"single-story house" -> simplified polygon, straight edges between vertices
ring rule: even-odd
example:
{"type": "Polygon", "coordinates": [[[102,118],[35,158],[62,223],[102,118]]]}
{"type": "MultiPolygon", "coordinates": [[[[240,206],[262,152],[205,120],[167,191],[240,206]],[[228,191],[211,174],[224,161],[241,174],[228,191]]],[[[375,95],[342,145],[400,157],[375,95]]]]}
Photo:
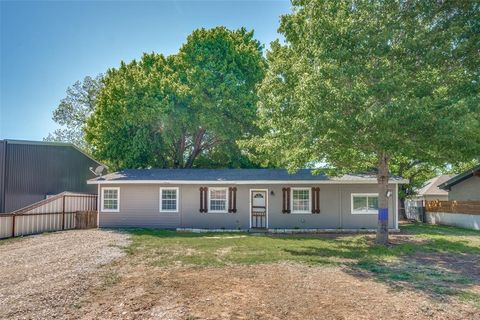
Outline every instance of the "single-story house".
{"type": "Polygon", "coordinates": [[[440,185],[453,177],[450,175],[440,175],[427,181],[416,193],[415,200],[420,200],[431,201],[435,200],[446,201],[448,200],[448,190],[446,190],[439,188],[439,184],[440,185]]]}
{"type": "MultiPolygon", "coordinates": [[[[339,177],[331,177],[324,175],[314,175],[311,170],[300,170],[292,175],[282,169],[128,169],[89,180],[88,183],[98,185],[99,202],[98,227],[138,227],[179,229],[215,229],[244,230],[252,228],[281,229],[375,229],[377,225],[378,196],[376,175],[346,175],[339,177]]],[[[390,196],[388,204],[389,229],[398,229],[398,185],[408,181],[392,176],[389,183],[390,196]]]]}
{"type": "Polygon", "coordinates": [[[37,141],[9,140],[0,140],[0,213],[11,212],[45,199],[49,196],[66,191],[84,193],[97,193],[97,188],[85,182],[96,176],[90,169],[103,165],[71,143],[37,141]]]}
{"type": "Polygon", "coordinates": [[[453,201],[453,200],[462,201],[480,201],[480,165],[479,165],[460,174],[455,176],[443,183],[438,186],[442,189],[448,191],[448,200],[453,201]]]}

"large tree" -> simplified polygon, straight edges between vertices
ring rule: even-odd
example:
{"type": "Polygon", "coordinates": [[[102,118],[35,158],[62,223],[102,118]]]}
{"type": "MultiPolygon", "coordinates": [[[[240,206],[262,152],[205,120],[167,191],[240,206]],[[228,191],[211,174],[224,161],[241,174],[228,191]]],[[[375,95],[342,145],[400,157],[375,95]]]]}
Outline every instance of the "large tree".
{"type": "Polygon", "coordinates": [[[223,27],[212,29],[200,29],[193,32],[177,54],[166,57],[160,54],[145,54],[140,61],[134,61],[107,72],[104,78],[104,87],[98,96],[97,107],[86,127],[87,141],[93,145],[95,156],[112,164],[113,168],[136,167],[169,167],[178,168],[227,166],[232,167],[253,165],[237,146],[236,141],[253,132],[257,98],[255,91],[256,86],[263,78],[266,65],[260,43],[253,38],[253,33],[242,29],[231,31],[223,27]]]}
{"type": "Polygon", "coordinates": [[[375,167],[377,174],[379,197],[379,216],[377,242],[383,244],[388,242],[388,227],[387,190],[391,163],[398,165],[403,159],[439,166],[452,161],[469,160],[480,154],[479,44],[480,24],[479,5],[473,1],[383,1],[348,0],[336,1],[314,0],[295,0],[293,12],[282,17],[279,31],[285,36],[285,42],[275,41],[267,55],[269,69],[259,89],[259,124],[265,134],[250,140],[258,152],[274,157],[293,170],[311,163],[325,163],[343,171],[356,171],[375,167]]]}
{"type": "Polygon", "coordinates": [[[94,110],[97,96],[102,86],[102,74],[94,78],[87,76],[81,81],[77,81],[72,86],[67,88],[66,93],[66,97],[62,99],[53,113],[53,120],[63,127],[56,130],[48,135],[44,140],[48,141],[69,142],[73,143],[80,148],[88,150],[89,148],[84,136],[84,128],[87,120],[94,110]]]}

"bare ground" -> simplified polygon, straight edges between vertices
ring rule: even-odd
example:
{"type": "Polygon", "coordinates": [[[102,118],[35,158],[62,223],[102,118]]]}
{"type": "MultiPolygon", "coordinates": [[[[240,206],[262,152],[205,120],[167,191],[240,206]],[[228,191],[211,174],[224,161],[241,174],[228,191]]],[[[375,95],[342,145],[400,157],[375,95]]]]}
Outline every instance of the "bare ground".
{"type": "Polygon", "coordinates": [[[84,302],[76,315],[89,319],[107,319],[112,318],[135,319],[385,319],[480,319],[480,312],[475,307],[452,300],[446,301],[436,300],[422,293],[409,290],[394,290],[385,284],[373,281],[369,276],[355,275],[350,271],[337,267],[311,267],[299,264],[269,264],[250,266],[235,266],[220,268],[196,268],[192,267],[158,268],[143,265],[115,267],[119,281],[111,286],[93,290],[89,299],[84,302]]]}
{"type": "Polygon", "coordinates": [[[118,247],[128,244],[128,234],[97,230],[74,230],[10,240],[0,244],[0,319],[48,319],[65,317],[66,311],[76,307],[76,303],[83,298],[90,287],[97,285],[103,278],[101,271],[106,270],[100,266],[108,264],[113,260],[124,255],[123,251],[118,247]]]}
{"type": "Polygon", "coordinates": [[[34,319],[57,318],[80,319],[419,319],[480,319],[480,310],[468,303],[463,303],[455,299],[437,299],[419,290],[408,288],[399,289],[379,281],[365,272],[359,273],[345,267],[325,266],[310,266],[292,263],[263,264],[250,266],[238,265],[223,267],[156,267],[141,261],[132,261],[129,256],[121,258],[122,252],[117,246],[128,243],[127,236],[123,234],[97,230],[75,231],[32,237],[0,246],[0,318],[34,319]]]}

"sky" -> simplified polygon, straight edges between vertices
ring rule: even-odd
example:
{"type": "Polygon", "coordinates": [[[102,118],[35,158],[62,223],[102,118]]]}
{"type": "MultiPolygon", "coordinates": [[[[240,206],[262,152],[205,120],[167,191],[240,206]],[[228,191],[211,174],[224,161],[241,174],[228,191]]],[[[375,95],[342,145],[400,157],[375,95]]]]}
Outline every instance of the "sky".
{"type": "Polygon", "coordinates": [[[147,2],[109,1],[0,1],[0,139],[40,140],[59,127],[52,119],[52,113],[65,94],[67,87],[87,76],[94,76],[120,64],[122,60],[127,62],[141,57],[144,52],[154,52],[166,54],[176,53],[189,34],[196,28],[209,28],[221,25],[234,29],[244,26],[249,30],[255,30],[255,37],[268,48],[270,42],[280,37],[277,32],[280,16],[290,12],[291,6],[289,0],[251,1],[151,1],[147,2]]]}

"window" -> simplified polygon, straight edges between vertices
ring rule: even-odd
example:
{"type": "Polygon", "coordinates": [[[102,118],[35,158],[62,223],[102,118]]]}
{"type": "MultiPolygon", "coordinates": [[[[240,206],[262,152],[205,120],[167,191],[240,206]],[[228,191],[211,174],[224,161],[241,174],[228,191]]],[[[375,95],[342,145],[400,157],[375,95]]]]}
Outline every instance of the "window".
{"type": "Polygon", "coordinates": [[[160,212],[178,212],[178,199],[179,189],[177,188],[160,188],[160,212]]]}
{"type": "Polygon", "coordinates": [[[111,187],[109,188],[102,188],[102,211],[107,212],[119,212],[120,194],[120,188],[116,187],[115,188],[111,187]]]}
{"type": "Polygon", "coordinates": [[[209,212],[226,213],[227,211],[227,188],[209,188],[209,212]]]}
{"type": "Polygon", "coordinates": [[[351,194],[351,202],[352,214],[376,214],[378,211],[378,194],[373,193],[369,194],[351,194]]]}
{"type": "Polygon", "coordinates": [[[311,213],[311,189],[309,188],[293,188],[291,189],[292,195],[292,213],[311,213]]]}

